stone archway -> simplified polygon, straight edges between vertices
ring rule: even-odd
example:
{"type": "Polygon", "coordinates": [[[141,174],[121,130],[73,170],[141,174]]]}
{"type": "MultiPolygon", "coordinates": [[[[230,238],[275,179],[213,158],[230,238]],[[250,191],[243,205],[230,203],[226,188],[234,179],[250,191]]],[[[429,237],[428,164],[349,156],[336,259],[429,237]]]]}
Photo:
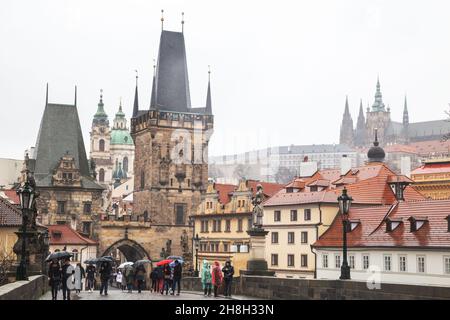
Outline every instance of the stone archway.
{"type": "Polygon", "coordinates": [[[117,249],[122,252],[125,257],[127,261],[135,261],[146,258],[148,259],[150,256],[144,248],[137,242],[133,240],[127,239],[122,239],[117,241],[110,246],[103,252],[102,256],[110,255],[110,253],[117,249]]]}

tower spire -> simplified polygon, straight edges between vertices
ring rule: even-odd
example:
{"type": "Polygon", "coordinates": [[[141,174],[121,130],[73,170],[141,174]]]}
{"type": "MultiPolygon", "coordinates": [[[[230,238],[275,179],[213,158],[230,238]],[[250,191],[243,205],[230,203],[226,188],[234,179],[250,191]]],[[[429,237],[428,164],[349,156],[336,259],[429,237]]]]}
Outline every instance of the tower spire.
{"type": "Polygon", "coordinates": [[[206,104],[205,113],[208,114],[212,114],[211,94],[210,81],[210,76],[211,72],[210,65],[208,65],[208,82],[207,95],[206,104]]]}
{"type": "Polygon", "coordinates": [[[139,71],[135,70],[136,74],[136,82],[135,93],[133,109],[133,118],[137,117],[138,111],[139,111],[138,98],[138,72],[139,71]]]}
{"type": "Polygon", "coordinates": [[[345,115],[349,115],[350,114],[349,110],[348,99],[348,95],[346,95],[345,109],[344,113],[345,115]]]}
{"type": "Polygon", "coordinates": [[[77,105],[77,87],[75,84],[75,93],[74,104],[76,108],[77,105]]]}
{"type": "Polygon", "coordinates": [[[46,88],[46,107],[48,104],[48,98],[49,88],[48,83],[47,81],[46,88]]]}
{"type": "Polygon", "coordinates": [[[153,77],[152,90],[151,97],[150,108],[152,108],[156,109],[156,66],[155,59],[153,59],[153,77]]]}
{"type": "Polygon", "coordinates": [[[161,29],[163,32],[164,18],[164,11],[162,8],[161,13],[161,29]]]}
{"type": "Polygon", "coordinates": [[[385,106],[382,100],[382,95],[380,87],[381,87],[380,85],[379,76],[377,76],[377,82],[376,87],[375,100],[372,106],[372,111],[385,111],[385,106]]]}
{"type": "Polygon", "coordinates": [[[182,22],[181,20],[182,28],[182,32],[184,35],[184,22],[185,24],[184,17],[184,12],[182,12],[182,22]]]}

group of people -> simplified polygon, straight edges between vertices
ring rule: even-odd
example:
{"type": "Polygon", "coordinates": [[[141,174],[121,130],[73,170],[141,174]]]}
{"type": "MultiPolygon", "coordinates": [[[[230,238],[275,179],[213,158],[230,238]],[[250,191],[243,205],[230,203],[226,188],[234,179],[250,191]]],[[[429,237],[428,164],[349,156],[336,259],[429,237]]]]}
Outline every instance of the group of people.
{"type": "Polygon", "coordinates": [[[125,267],[123,272],[119,269],[116,275],[116,283],[121,287],[122,291],[127,290],[127,292],[131,293],[135,284],[137,289],[140,294],[145,287],[145,280],[146,270],[143,264],[141,264],[134,267],[131,265],[125,267]]]}
{"type": "MultiPolygon", "coordinates": [[[[86,271],[79,262],[74,268],[70,262],[70,258],[65,258],[60,263],[57,259],[53,259],[50,263],[48,268],[49,284],[51,288],[52,296],[52,300],[57,300],[59,290],[62,289],[63,296],[63,300],[71,300],[71,291],[75,290],[78,295],[82,289],[83,283],[83,279],[86,279],[86,291],[93,292],[95,285],[96,267],[93,265],[87,265],[86,271]]],[[[104,294],[107,295],[108,285],[108,281],[111,275],[111,264],[107,262],[103,262],[100,266],[99,271],[101,283],[100,290],[100,294],[104,294]]]]}
{"type": "Polygon", "coordinates": [[[180,295],[181,286],[182,270],[182,263],[176,259],[172,264],[167,264],[159,266],[152,270],[150,277],[152,282],[151,285],[151,292],[164,294],[168,295],[170,290],[170,295],[174,295],[176,290],[178,295],[180,295]]]}
{"type": "Polygon", "coordinates": [[[231,261],[226,261],[225,266],[221,269],[219,262],[215,261],[212,268],[210,264],[207,260],[203,260],[203,266],[201,276],[202,287],[204,291],[204,296],[211,296],[212,287],[214,293],[214,297],[217,297],[219,289],[224,284],[224,297],[231,297],[232,283],[233,278],[234,274],[234,268],[231,264],[231,261]]]}

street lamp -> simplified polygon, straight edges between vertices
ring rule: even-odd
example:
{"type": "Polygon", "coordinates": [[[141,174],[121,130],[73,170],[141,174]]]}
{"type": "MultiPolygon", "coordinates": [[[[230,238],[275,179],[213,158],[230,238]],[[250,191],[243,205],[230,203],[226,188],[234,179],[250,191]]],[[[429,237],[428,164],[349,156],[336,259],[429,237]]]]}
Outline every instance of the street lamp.
{"type": "Polygon", "coordinates": [[[34,209],[34,203],[36,195],[34,189],[31,187],[27,176],[27,178],[23,186],[18,189],[17,193],[19,196],[22,214],[22,226],[20,230],[22,234],[21,259],[16,271],[16,281],[24,280],[28,280],[27,271],[27,265],[28,261],[27,256],[26,245],[27,225],[34,209]]]}
{"type": "Polygon", "coordinates": [[[348,264],[347,257],[347,236],[346,236],[348,229],[348,216],[351,205],[353,199],[347,194],[347,190],[344,186],[344,188],[341,195],[337,198],[339,205],[339,211],[342,216],[343,232],[343,260],[341,268],[341,273],[340,280],[346,280],[350,279],[350,268],[348,264]]]}
{"type": "Polygon", "coordinates": [[[198,263],[198,254],[200,242],[200,239],[197,233],[196,235],[193,239],[195,248],[195,259],[196,257],[195,264],[195,271],[194,276],[197,277],[199,276],[198,263]]]}

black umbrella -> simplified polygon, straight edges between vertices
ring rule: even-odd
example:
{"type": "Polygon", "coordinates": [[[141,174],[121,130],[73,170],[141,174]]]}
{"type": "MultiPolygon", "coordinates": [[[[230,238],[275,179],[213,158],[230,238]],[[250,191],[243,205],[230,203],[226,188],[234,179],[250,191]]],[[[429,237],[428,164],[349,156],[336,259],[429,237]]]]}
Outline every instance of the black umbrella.
{"type": "Polygon", "coordinates": [[[92,265],[97,263],[98,259],[96,258],[91,258],[86,260],[85,259],[84,264],[92,265]]]}
{"type": "Polygon", "coordinates": [[[152,262],[153,261],[146,259],[142,259],[144,260],[139,260],[134,263],[134,267],[136,267],[143,264],[147,264],[152,262]]]}
{"type": "Polygon", "coordinates": [[[108,256],[104,256],[95,260],[97,261],[95,262],[99,263],[103,262],[114,263],[114,259],[112,257],[108,256]]]}
{"type": "Polygon", "coordinates": [[[69,258],[73,256],[73,254],[66,251],[60,251],[52,253],[45,259],[45,262],[48,262],[54,260],[54,259],[59,260],[69,258]]]}

